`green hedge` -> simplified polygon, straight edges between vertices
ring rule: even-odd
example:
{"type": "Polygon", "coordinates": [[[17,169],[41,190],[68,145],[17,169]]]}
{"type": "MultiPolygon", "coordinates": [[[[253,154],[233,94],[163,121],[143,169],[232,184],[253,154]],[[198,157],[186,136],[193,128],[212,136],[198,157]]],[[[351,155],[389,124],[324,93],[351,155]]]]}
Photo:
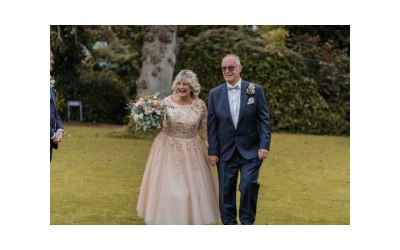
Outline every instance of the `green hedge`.
{"type": "Polygon", "coordinates": [[[128,100],[125,88],[114,73],[110,71],[105,71],[103,72],[98,72],[88,73],[82,72],[80,77],[79,92],[82,102],[84,117],[84,121],[89,122],[114,123],[121,124],[125,122],[128,114],[126,107],[128,100]]]}
{"type": "MultiPolygon", "coordinates": [[[[200,97],[207,102],[209,90],[224,81],[220,68],[221,60],[223,56],[229,53],[237,54],[240,58],[243,66],[242,79],[257,83],[263,86],[269,107],[271,118],[272,131],[316,134],[349,134],[349,119],[337,112],[332,112],[332,103],[328,103],[321,94],[321,84],[317,84],[319,79],[309,73],[308,59],[302,54],[283,46],[271,47],[260,36],[256,31],[252,31],[245,27],[241,27],[234,29],[227,27],[218,28],[201,31],[197,34],[190,36],[180,44],[178,59],[175,68],[175,74],[185,68],[193,70],[198,76],[202,89],[200,97]]],[[[335,105],[349,111],[349,103],[343,102],[335,105]]],[[[349,89],[341,89],[344,95],[349,95],[349,89]]]]}

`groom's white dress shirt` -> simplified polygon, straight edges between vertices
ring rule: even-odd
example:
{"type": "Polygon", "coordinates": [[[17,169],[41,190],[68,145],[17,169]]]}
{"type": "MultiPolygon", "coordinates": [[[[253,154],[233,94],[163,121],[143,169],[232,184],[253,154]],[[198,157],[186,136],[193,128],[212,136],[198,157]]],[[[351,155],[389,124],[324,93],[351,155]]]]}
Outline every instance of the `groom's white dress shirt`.
{"type": "Polygon", "coordinates": [[[239,79],[239,81],[232,86],[228,83],[227,82],[228,95],[230,110],[231,116],[236,130],[238,121],[239,116],[240,104],[240,96],[241,90],[240,92],[241,84],[241,79],[239,79]]]}

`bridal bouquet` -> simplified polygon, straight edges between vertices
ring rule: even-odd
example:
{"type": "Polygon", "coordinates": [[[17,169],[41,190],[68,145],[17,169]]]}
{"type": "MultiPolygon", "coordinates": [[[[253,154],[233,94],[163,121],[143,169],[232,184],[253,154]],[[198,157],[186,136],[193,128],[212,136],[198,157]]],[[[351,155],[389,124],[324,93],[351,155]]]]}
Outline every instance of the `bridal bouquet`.
{"type": "Polygon", "coordinates": [[[142,128],[145,132],[152,129],[158,129],[162,127],[162,122],[166,122],[166,106],[164,102],[159,98],[159,93],[152,94],[146,91],[138,95],[135,100],[131,100],[127,107],[131,109],[131,113],[129,117],[136,125],[136,131],[142,128]]]}

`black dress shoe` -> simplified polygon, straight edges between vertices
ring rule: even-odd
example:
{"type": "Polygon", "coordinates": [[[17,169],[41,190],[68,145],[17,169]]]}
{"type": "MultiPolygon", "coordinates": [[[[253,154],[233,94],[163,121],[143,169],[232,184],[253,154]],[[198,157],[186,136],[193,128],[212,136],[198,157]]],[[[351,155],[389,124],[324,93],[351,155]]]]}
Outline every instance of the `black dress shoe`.
{"type": "Polygon", "coordinates": [[[241,221],[241,225],[252,225],[255,223],[253,222],[245,221],[241,221]]]}

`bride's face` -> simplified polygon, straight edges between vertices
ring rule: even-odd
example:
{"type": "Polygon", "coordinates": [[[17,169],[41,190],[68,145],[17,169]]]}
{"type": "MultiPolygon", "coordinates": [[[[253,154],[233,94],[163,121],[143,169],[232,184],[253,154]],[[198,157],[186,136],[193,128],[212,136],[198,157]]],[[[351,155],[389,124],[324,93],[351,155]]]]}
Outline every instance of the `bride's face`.
{"type": "Polygon", "coordinates": [[[177,92],[178,96],[182,98],[189,97],[190,97],[190,90],[191,92],[190,83],[188,82],[178,82],[177,85],[177,92]]]}

